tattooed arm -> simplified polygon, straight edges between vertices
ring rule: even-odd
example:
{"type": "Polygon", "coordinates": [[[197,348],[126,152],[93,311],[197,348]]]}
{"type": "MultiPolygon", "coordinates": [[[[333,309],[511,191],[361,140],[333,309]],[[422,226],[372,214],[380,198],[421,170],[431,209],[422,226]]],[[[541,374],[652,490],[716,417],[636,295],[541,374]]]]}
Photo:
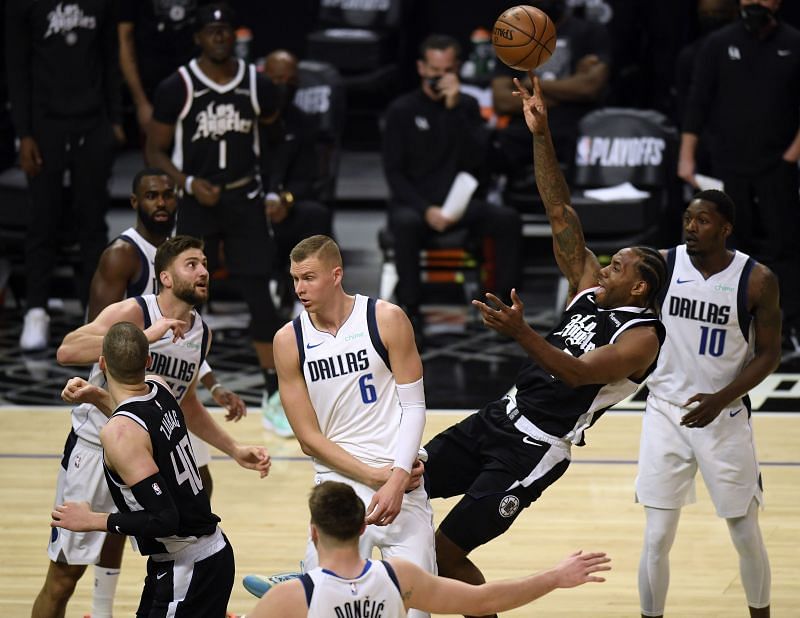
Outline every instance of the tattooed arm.
{"type": "Polygon", "coordinates": [[[569,282],[569,294],[570,298],[577,292],[596,285],[600,265],[593,253],[587,249],[580,221],[570,202],[570,192],[558,163],[547,122],[547,110],[541,95],[541,88],[537,77],[533,77],[533,95],[515,78],[514,82],[518,90],[514,94],[522,98],[524,116],[533,136],[533,152],[536,181],[552,229],[554,254],[560,269],[569,282]]]}

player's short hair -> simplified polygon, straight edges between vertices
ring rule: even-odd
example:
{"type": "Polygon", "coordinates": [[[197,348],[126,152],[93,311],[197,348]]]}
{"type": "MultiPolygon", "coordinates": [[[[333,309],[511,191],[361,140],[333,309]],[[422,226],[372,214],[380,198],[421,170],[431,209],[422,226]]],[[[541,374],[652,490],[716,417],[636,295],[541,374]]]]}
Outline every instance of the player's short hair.
{"type": "Polygon", "coordinates": [[[722,191],[712,189],[697,192],[691,200],[701,200],[710,202],[715,204],[718,213],[732,225],[735,225],[736,211],[736,207],[734,201],[727,194],[722,191]]]}
{"type": "Polygon", "coordinates": [[[648,286],[648,292],[645,298],[645,306],[652,309],[658,314],[657,300],[661,291],[667,280],[667,265],[665,260],[659,251],[651,247],[640,245],[631,247],[639,258],[637,266],[640,275],[648,286]]]}
{"type": "Polygon", "coordinates": [[[350,485],[334,481],[326,481],[312,488],[309,499],[309,507],[311,515],[311,521],[322,533],[339,541],[348,541],[359,537],[365,518],[365,507],[363,502],[356,494],[350,485]]]}
{"type": "Polygon", "coordinates": [[[139,190],[142,179],[147,177],[160,176],[168,177],[168,174],[162,169],[154,167],[149,167],[141,170],[134,176],[132,183],[132,193],[137,194],[139,190]]]}
{"type": "Polygon", "coordinates": [[[312,257],[317,257],[324,262],[338,266],[342,266],[343,263],[339,247],[333,239],[325,235],[313,235],[299,242],[292,250],[290,254],[290,260],[296,264],[312,257]]]}
{"type": "Polygon", "coordinates": [[[419,47],[419,57],[422,61],[426,59],[426,52],[431,49],[443,51],[452,48],[454,49],[456,57],[460,59],[461,51],[461,46],[457,39],[449,35],[443,34],[429,34],[422,42],[419,47]]]}
{"type": "Polygon", "coordinates": [[[144,380],[149,350],[149,344],[143,331],[131,322],[120,322],[111,326],[104,337],[102,347],[102,353],[105,359],[107,371],[118,381],[125,384],[137,384],[144,380]]]}
{"type": "Polygon", "coordinates": [[[162,244],[157,249],[154,261],[154,266],[159,289],[161,291],[162,285],[160,278],[160,274],[169,268],[171,265],[180,254],[189,249],[204,249],[204,244],[203,240],[187,235],[178,235],[168,239],[162,244]]]}

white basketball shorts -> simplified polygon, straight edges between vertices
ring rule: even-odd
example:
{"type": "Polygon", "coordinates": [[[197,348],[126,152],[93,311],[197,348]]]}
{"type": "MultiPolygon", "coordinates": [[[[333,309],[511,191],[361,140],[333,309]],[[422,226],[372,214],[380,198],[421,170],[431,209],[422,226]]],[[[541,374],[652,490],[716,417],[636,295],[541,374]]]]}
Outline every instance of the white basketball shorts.
{"type": "Polygon", "coordinates": [[[724,408],[712,423],[702,428],[688,428],[680,425],[681,418],[687,413],[687,409],[658,398],[651,394],[647,400],[641,435],[638,473],[636,481],[636,501],[653,508],[675,509],[696,501],[695,476],[699,468],[719,517],[727,518],[741,517],[745,515],[753,498],[763,505],[763,494],[752,429],[748,412],[743,403],[724,408]]]}
{"type": "Polygon", "coordinates": [[[211,460],[211,456],[208,444],[191,432],[187,431],[190,441],[195,459],[196,467],[208,466],[211,460]]]}
{"type": "MultiPolygon", "coordinates": [[[[78,437],[71,451],[67,455],[67,468],[59,467],[55,504],[62,504],[66,502],[88,502],[92,511],[109,513],[117,511],[110,493],[104,476],[102,448],[78,437]]],[[[106,533],[97,531],[93,532],[75,532],[60,528],[52,528],[48,552],[51,561],[74,565],[90,565],[98,562],[106,533]]]]}

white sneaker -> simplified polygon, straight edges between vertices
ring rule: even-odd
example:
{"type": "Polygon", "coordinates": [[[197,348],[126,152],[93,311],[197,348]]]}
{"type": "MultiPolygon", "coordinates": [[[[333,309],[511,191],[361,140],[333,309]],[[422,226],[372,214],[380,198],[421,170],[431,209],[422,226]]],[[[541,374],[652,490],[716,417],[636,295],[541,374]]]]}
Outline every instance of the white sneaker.
{"type": "Polygon", "coordinates": [[[40,307],[29,309],[25,315],[23,329],[19,341],[20,348],[24,351],[28,351],[41,350],[47,347],[49,339],[49,330],[50,318],[44,309],[40,307]]]}

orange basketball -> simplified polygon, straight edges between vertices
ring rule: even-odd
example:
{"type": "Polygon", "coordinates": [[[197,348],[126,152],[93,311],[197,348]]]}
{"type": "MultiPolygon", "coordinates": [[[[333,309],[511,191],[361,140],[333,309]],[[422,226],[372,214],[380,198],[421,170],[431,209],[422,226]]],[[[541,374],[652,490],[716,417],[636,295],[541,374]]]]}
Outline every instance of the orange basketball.
{"type": "Polygon", "coordinates": [[[525,71],[538,67],[550,58],[556,47],[556,30],[553,22],[546,13],[535,7],[524,5],[517,5],[502,13],[495,22],[492,37],[493,46],[497,56],[502,62],[514,69],[525,71]]]}

